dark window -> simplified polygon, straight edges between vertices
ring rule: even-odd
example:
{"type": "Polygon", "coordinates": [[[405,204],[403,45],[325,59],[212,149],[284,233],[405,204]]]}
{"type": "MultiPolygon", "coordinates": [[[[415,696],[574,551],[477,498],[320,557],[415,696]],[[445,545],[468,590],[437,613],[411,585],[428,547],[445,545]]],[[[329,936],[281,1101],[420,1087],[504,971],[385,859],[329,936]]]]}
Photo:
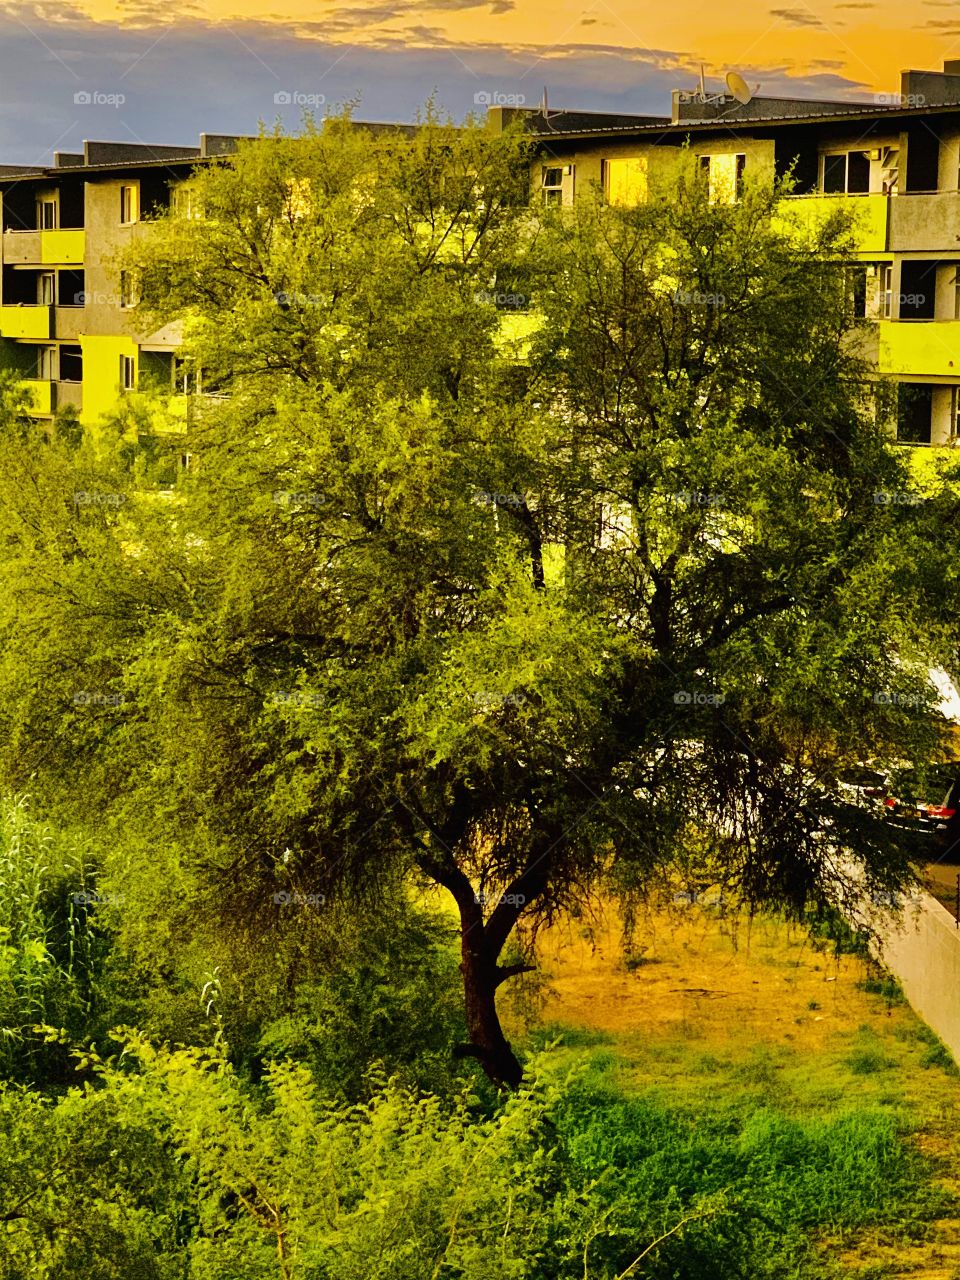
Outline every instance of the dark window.
{"type": "Polygon", "coordinates": [[[67,382],[82,382],[82,355],[80,346],[64,345],[60,349],[60,380],[67,382]]]}
{"type": "Polygon", "coordinates": [[[856,151],[848,153],[847,190],[850,193],[868,193],[870,184],[870,163],[865,152],[856,151]]]}
{"type": "Polygon", "coordinates": [[[901,383],[898,388],[897,425],[897,438],[899,442],[915,444],[931,444],[931,432],[932,386],[923,384],[901,383]]]}
{"type": "Polygon", "coordinates": [[[61,270],[59,274],[58,303],[62,306],[83,306],[85,299],[85,276],[83,270],[61,270]]]}
{"type": "Polygon", "coordinates": [[[867,278],[867,269],[864,265],[851,268],[851,305],[854,318],[861,319],[866,318],[867,278]]]}
{"type": "Polygon", "coordinates": [[[920,121],[907,126],[906,171],[904,189],[911,192],[924,191],[937,191],[939,184],[939,156],[940,140],[932,131],[928,122],[920,121]]]}
{"type": "Polygon", "coordinates": [[[844,193],[846,189],[846,154],[841,154],[824,156],[823,179],[823,193],[844,193]]]}
{"type": "Polygon", "coordinates": [[[938,262],[927,260],[906,260],[901,263],[901,272],[899,298],[899,319],[904,320],[929,320],[934,318],[935,312],[936,278],[938,262]]]}

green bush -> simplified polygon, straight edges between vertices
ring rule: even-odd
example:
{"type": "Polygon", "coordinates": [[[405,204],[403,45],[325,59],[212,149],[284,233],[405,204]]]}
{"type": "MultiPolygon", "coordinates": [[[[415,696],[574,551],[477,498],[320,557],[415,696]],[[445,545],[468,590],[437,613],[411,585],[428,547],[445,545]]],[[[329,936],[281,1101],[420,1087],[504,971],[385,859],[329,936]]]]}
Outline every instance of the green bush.
{"type": "Polygon", "coordinates": [[[453,1046],[465,1040],[460,976],[457,968],[456,931],[449,919],[398,899],[382,906],[362,927],[338,921],[336,953],[295,986],[288,1011],[264,1024],[257,1050],[266,1063],[290,1058],[308,1065],[324,1094],[353,1101],[370,1095],[369,1065],[379,1062],[382,1073],[425,1091],[445,1094],[474,1074],[472,1068],[454,1063],[453,1046]]]}
{"type": "Polygon", "coordinates": [[[56,1085],[72,1075],[67,1058],[57,1045],[47,1045],[35,1029],[39,1023],[63,1026],[77,1039],[90,1030],[97,1017],[97,979],[109,949],[108,940],[93,926],[97,895],[94,874],[84,846],[57,833],[31,817],[24,798],[0,800],[0,1076],[32,1083],[56,1085]]]}
{"type": "Polygon", "coordinates": [[[99,1083],[52,1102],[11,1088],[0,1092],[0,1217],[8,1220],[0,1280],[127,1280],[438,1280],[610,1280],[627,1275],[653,1280],[821,1279],[839,1273],[816,1247],[816,1236],[877,1224],[916,1234],[940,1205],[919,1163],[885,1113],[856,1110],[832,1120],[800,1121],[766,1109],[742,1121],[674,1112],[650,1098],[623,1096],[600,1075],[564,1080],[549,1053],[532,1062],[535,1082],[484,1117],[465,1093],[448,1102],[387,1082],[362,1104],[326,1101],[305,1065],[272,1063],[261,1088],[251,1088],[217,1052],[158,1049],[130,1034],[117,1061],[93,1064],[99,1083]]]}

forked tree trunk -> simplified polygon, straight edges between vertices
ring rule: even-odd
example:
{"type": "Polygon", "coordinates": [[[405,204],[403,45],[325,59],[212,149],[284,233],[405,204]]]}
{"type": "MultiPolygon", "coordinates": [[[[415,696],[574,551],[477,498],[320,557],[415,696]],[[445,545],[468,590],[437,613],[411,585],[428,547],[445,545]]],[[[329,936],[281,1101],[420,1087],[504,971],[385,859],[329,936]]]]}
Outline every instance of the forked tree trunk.
{"type": "Polygon", "coordinates": [[[511,1089],[517,1089],[522,1081],[522,1067],[503,1032],[496,1006],[496,992],[504,977],[518,970],[505,970],[499,966],[489,944],[483,924],[462,922],[462,968],[466,1018],[470,1043],[459,1050],[460,1056],[474,1056],[492,1081],[511,1089]]]}
{"type": "MultiPolygon", "coordinates": [[[[526,866],[518,874],[485,920],[482,897],[451,855],[443,860],[421,854],[420,867],[430,878],[450,892],[459,910],[461,933],[461,969],[469,1043],[455,1048],[456,1057],[475,1057],[493,1083],[512,1089],[519,1088],[523,1078],[522,1066],[504,1034],[496,1007],[496,991],[508,978],[532,970],[534,966],[523,963],[500,965],[500,956],[524,908],[537,901],[547,891],[551,854],[563,846],[566,834],[542,825],[539,846],[531,850],[526,866]]],[[[449,851],[466,830],[468,822],[462,818],[460,830],[444,830],[442,843],[449,851]]]]}

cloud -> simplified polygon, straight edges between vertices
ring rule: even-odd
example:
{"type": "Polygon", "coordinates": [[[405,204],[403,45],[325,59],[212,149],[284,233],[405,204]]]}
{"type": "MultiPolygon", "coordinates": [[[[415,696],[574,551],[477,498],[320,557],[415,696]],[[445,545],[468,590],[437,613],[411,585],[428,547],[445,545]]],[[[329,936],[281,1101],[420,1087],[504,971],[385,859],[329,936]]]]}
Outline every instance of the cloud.
{"type": "Polygon", "coordinates": [[[770,9],[770,16],[777,18],[791,26],[798,27],[809,27],[824,28],[824,24],[821,19],[810,11],[792,8],[786,9],[770,9]]]}
{"type": "MultiPolygon", "coordinates": [[[[70,5],[31,18],[28,6],[0,5],[0,162],[31,164],[47,162],[54,149],[77,150],[84,137],[195,145],[199,132],[255,134],[261,121],[295,130],[300,124],[300,108],[275,102],[277,92],[325,97],[325,110],[358,99],[358,118],[408,121],[432,91],[440,108],[459,118],[473,110],[476,91],[489,88],[538,100],[546,78],[555,107],[658,115],[668,113],[670,89],[694,80],[699,59],[691,49],[635,50],[600,42],[566,42],[556,46],[479,44],[470,46],[446,40],[429,25],[419,25],[412,40],[409,31],[379,32],[376,41],[345,45],[319,21],[307,33],[265,21],[224,24],[193,18],[134,29],[87,21],[70,5]],[[77,106],[73,96],[80,90],[125,95],[121,106],[77,106]]],[[[764,93],[789,96],[850,97],[861,87],[834,68],[808,69],[785,65],[741,68],[751,83],[761,81],[764,93]]],[[[396,12],[400,6],[387,0],[378,7],[396,12]]]]}

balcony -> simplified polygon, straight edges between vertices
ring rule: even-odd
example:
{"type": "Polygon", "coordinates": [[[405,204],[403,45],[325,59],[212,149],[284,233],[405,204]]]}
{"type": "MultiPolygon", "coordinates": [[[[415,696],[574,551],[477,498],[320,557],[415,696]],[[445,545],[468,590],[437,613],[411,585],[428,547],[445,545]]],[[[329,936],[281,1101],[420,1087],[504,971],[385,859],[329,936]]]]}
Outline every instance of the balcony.
{"type": "Polygon", "coordinates": [[[47,380],[27,379],[22,381],[20,385],[27,395],[29,413],[43,416],[52,414],[54,401],[53,392],[53,383],[47,380]]]}
{"type": "Polygon", "coordinates": [[[885,320],[878,323],[879,335],[878,369],[881,373],[905,376],[938,377],[960,378],[960,320],[936,321],[899,321],[885,320]]]}
{"type": "Polygon", "coordinates": [[[8,265],[83,265],[86,232],[82,229],[33,230],[8,230],[3,232],[3,262],[8,265]]]}
{"type": "Polygon", "coordinates": [[[859,195],[816,195],[789,197],[782,205],[790,220],[786,223],[809,234],[815,233],[838,209],[853,211],[853,232],[856,252],[865,255],[885,254],[887,250],[888,209],[892,198],[881,194],[859,195]]]}
{"type": "Polygon", "coordinates": [[[899,193],[890,203],[890,249],[896,252],[940,252],[956,253],[960,247],[958,232],[960,228],[960,191],[946,191],[933,193],[899,193]]]}
{"type": "Polygon", "coordinates": [[[82,409],[82,382],[57,381],[54,390],[53,403],[58,410],[67,406],[72,406],[78,410],[82,409]]]}
{"type": "Polygon", "coordinates": [[[51,339],[52,333],[52,307],[45,305],[14,304],[0,307],[0,334],[3,338],[45,340],[51,339]]]}
{"type": "Polygon", "coordinates": [[[84,327],[85,309],[80,306],[58,306],[53,309],[53,337],[63,340],[78,340],[84,327]]]}

